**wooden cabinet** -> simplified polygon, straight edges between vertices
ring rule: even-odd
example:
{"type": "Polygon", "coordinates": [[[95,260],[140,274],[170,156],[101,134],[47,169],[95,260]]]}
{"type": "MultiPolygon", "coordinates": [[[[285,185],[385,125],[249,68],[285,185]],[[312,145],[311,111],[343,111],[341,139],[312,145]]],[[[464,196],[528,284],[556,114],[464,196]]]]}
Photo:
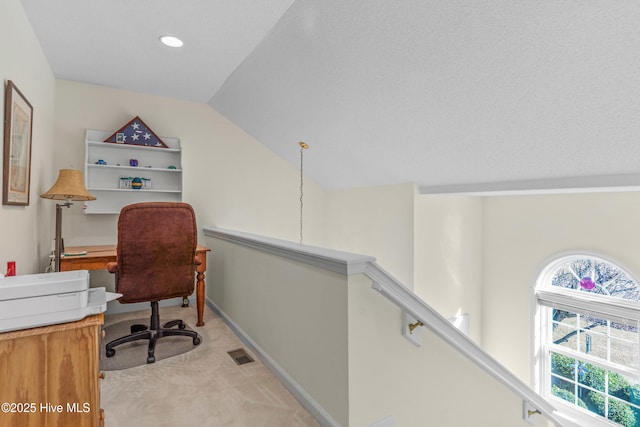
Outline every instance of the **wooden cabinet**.
{"type": "Polygon", "coordinates": [[[107,132],[87,129],[85,141],[85,187],[96,197],[95,201],[86,202],[85,214],[118,214],[125,205],[139,202],[158,201],[180,202],[182,198],[182,174],[180,141],[175,138],[161,138],[168,148],[150,147],[126,144],[101,142],[111,135],[107,132]],[[127,183],[136,178],[142,183],[142,188],[127,187],[127,183]],[[132,158],[137,162],[137,166],[130,166],[132,158]]]}
{"type": "Polygon", "coordinates": [[[4,426],[45,427],[97,427],[103,425],[104,417],[100,404],[99,365],[99,351],[103,314],[98,314],[73,322],[9,332],[0,334],[0,425],[4,426]]]}

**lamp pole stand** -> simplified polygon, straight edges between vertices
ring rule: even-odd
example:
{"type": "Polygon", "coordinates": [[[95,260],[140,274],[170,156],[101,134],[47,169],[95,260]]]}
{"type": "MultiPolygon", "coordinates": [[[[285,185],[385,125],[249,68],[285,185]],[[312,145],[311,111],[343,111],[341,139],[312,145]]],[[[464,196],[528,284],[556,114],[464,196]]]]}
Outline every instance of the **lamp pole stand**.
{"type": "Polygon", "coordinates": [[[56,217],[55,240],[55,272],[60,272],[60,261],[62,253],[64,250],[64,246],[62,240],[61,232],[62,228],[62,207],[69,207],[73,204],[68,200],[65,204],[56,204],[56,217]]]}

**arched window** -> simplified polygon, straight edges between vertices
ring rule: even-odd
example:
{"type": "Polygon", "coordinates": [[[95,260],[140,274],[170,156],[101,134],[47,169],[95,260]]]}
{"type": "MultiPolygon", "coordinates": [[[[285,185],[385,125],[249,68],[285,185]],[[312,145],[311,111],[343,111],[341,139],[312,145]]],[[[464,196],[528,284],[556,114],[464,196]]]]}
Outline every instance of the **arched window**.
{"type": "Polygon", "coordinates": [[[535,333],[536,386],[541,394],[554,401],[563,412],[583,425],[640,427],[640,289],[637,281],[630,273],[614,263],[600,257],[582,254],[561,257],[548,265],[539,276],[535,291],[536,308],[535,333]]]}

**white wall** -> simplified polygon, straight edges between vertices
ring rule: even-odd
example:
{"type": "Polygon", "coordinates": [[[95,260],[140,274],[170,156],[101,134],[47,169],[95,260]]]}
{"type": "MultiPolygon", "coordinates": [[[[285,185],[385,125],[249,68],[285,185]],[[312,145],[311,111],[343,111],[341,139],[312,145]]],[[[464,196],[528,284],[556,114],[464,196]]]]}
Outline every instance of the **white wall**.
{"type": "Polygon", "coordinates": [[[414,241],[414,207],[416,188],[412,183],[395,185],[339,190],[328,190],[326,198],[326,241],[329,247],[334,249],[374,256],[382,267],[409,288],[413,287],[414,241]]]}
{"type": "Polygon", "coordinates": [[[349,276],[349,426],[364,427],[391,415],[397,427],[429,426],[458,427],[481,426],[504,427],[529,426],[522,418],[522,400],[486,374],[475,365],[428,330],[422,329],[422,347],[416,347],[401,335],[401,310],[387,299],[371,288],[371,281],[363,276],[349,276]]]}
{"type": "Polygon", "coordinates": [[[483,347],[525,381],[531,381],[531,332],[530,317],[531,289],[542,267],[555,254],[567,251],[582,250],[599,253],[614,261],[618,262],[636,275],[640,274],[640,194],[636,193],[590,194],[505,197],[490,197],[484,201],[484,248],[482,303],[483,313],[482,329],[483,347]]]}
{"type": "Polygon", "coordinates": [[[479,197],[444,195],[420,195],[416,197],[415,222],[415,277],[414,292],[446,318],[451,318],[457,315],[469,314],[470,330],[469,334],[476,342],[481,343],[481,329],[482,309],[481,305],[482,277],[483,199],[479,197]]]}
{"type": "MultiPolygon", "coordinates": [[[[53,163],[56,147],[54,140],[54,78],[44,55],[27,19],[19,0],[1,0],[0,5],[0,40],[4,40],[0,47],[0,79],[3,83],[0,113],[4,120],[4,103],[6,82],[11,79],[33,107],[33,121],[30,200],[29,206],[0,206],[0,272],[5,273],[7,261],[16,261],[17,274],[29,274],[41,271],[47,264],[54,232],[55,203],[39,198],[39,195],[49,189],[57,176],[57,170],[53,163]]],[[[0,150],[0,158],[4,151],[0,150]]]]}
{"type": "MultiPolygon", "coordinates": [[[[199,226],[214,226],[252,232],[295,241],[299,239],[299,172],[206,105],[67,81],[58,81],[56,99],[56,137],[59,153],[56,164],[58,168],[68,167],[83,169],[85,129],[115,131],[135,116],[140,116],[158,135],[179,138],[182,144],[183,180],[183,200],[193,205],[199,226]]],[[[66,245],[116,243],[116,215],[84,215],[79,205],[65,211],[63,229],[66,245]]],[[[306,178],[304,199],[305,241],[321,243],[323,239],[323,216],[324,191],[306,178]]]]}

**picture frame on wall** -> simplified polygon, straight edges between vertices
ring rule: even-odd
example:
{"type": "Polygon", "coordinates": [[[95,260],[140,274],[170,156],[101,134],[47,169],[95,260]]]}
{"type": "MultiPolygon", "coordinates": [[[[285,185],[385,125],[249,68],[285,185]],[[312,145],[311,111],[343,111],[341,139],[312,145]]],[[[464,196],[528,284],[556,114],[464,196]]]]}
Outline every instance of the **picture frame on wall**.
{"type": "Polygon", "coordinates": [[[33,117],[33,107],[11,80],[6,84],[5,99],[5,116],[3,170],[3,205],[20,205],[25,206],[29,205],[31,156],[33,117]]]}

